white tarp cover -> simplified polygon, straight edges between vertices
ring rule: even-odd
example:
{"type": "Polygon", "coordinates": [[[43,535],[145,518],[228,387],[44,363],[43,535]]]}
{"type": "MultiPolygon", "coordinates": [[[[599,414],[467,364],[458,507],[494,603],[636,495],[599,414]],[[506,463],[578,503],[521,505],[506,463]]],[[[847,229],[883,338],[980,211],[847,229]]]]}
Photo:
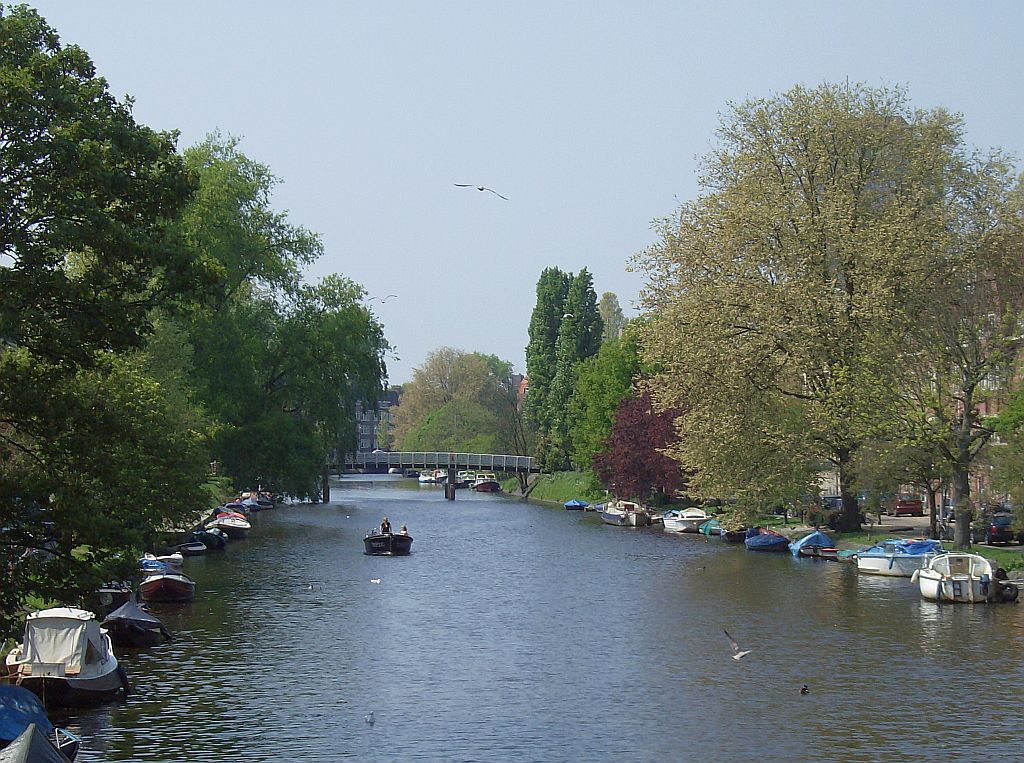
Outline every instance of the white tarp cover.
{"type": "Polygon", "coordinates": [[[28,663],[63,663],[67,674],[80,673],[90,665],[105,661],[106,650],[100,627],[91,612],[72,608],[55,608],[34,613],[26,619],[22,661],[28,663]]]}

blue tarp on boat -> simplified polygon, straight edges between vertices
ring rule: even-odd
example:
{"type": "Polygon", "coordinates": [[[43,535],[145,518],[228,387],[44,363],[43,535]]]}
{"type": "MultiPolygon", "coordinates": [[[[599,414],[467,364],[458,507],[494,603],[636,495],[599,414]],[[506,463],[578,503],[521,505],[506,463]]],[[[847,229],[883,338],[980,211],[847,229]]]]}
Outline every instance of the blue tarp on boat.
{"type": "Polygon", "coordinates": [[[826,534],[820,531],[815,531],[800,539],[789,543],[789,549],[793,556],[798,556],[800,549],[806,546],[816,546],[824,548],[835,548],[833,540],[826,534]]]}
{"type": "Polygon", "coordinates": [[[564,509],[584,509],[588,507],[588,503],[579,499],[572,499],[564,503],[564,509]]]}
{"type": "Polygon", "coordinates": [[[0,684],[0,741],[13,741],[25,730],[30,723],[34,723],[46,735],[52,734],[54,728],[49,720],[41,700],[32,692],[20,686],[0,684]]]}
{"type": "Polygon", "coordinates": [[[891,554],[904,555],[919,555],[941,553],[944,549],[940,541],[929,539],[900,539],[888,539],[858,552],[858,556],[887,556],[891,554]]]}
{"type": "Polygon", "coordinates": [[[748,550],[763,551],[785,551],[788,547],[788,538],[776,532],[755,527],[748,529],[744,542],[748,550]]]}

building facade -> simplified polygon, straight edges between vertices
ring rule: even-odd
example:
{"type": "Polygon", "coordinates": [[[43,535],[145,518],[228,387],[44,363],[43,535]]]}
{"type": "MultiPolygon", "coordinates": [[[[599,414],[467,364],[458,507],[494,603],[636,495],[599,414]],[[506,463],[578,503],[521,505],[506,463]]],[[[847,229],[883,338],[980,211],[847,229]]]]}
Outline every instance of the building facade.
{"type": "Polygon", "coordinates": [[[401,393],[401,386],[390,387],[377,402],[376,410],[364,407],[361,403],[357,403],[356,412],[358,435],[357,452],[368,453],[377,450],[390,450],[393,445],[393,435],[394,427],[391,409],[399,404],[401,393]]]}

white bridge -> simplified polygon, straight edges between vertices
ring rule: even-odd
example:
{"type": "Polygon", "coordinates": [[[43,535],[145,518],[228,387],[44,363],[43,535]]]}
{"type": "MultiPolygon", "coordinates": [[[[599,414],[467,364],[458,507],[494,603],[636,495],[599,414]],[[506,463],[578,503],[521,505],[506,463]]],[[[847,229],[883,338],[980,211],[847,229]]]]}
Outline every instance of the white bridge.
{"type": "Polygon", "coordinates": [[[376,453],[359,453],[347,455],[345,459],[345,466],[351,469],[399,468],[408,469],[474,469],[498,472],[533,473],[541,471],[534,458],[525,456],[439,452],[378,452],[376,453]]]}

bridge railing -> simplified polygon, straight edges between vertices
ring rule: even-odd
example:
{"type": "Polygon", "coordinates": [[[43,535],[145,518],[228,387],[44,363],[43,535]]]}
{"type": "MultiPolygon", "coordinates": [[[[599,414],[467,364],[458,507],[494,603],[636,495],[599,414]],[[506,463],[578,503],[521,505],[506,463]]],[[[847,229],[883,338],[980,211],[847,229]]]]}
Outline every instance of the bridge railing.
{"type": "Polygon", "coordinates": [[[483,469],[498,472],[536,472],[540,470],[533,457],[514,455],[432,452],[383,452],[381,453],[359,453],[347,456],[345,462],[347,466],[354,468],[379,467],[392,467],[417,469],[434,468],[483,469]]]}

